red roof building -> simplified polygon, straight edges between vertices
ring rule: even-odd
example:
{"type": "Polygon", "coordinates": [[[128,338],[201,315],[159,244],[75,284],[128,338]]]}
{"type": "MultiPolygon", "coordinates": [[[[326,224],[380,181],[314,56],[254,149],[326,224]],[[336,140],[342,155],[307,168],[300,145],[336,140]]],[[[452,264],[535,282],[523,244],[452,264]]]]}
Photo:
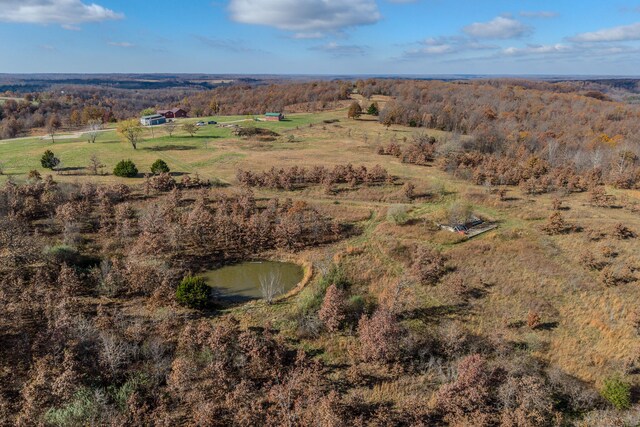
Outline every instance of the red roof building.
{"type": "Polygon", "coordinates": [[[166,119],[181,118],[186,118],[188,113],[184,110],[180,108],[174,108],[170,110],[162,110],[158,111],[158,114],[163,115],[166,119]]]}

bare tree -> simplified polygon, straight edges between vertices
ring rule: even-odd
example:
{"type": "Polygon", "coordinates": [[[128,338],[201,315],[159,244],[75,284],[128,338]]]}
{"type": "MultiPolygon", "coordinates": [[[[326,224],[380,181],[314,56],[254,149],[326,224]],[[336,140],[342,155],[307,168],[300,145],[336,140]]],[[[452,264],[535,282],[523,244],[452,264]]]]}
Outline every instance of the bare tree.
{"type": "Polygon", "coordinates": [[[95,153],[90,158],[88,168],[90,172],[94,175],[102,174],[102,169],[105,165],[101,163],[101,162],[95,153]]]}
{"type": "Polygon", "coordinates": [[[100,340],[101,338],[100,355],[100,361],[110,372],[114,377],[128,362],[133,349],[129,344],[121,340],[112,334],[106,333],[101,333],[100,340]]]}
{"type": "Polygon", "coordinates": [[[274,272],[276,271],[263,275],[259,278],[261,291],[263,298],[268,304],[272,304],[275,299],[278,295],[282,294],[284,290],[281,276],[280,272],[274,272]]]}
{"type": "Polygon", "coordinates": [[[171,137],[173,136],[173,134],[177,128],[177,124],[173,121],[170,121],[166,123],[165,128],[166,131],[170,138],[171,137]]]}
{"type": "Polygon", "coordinates": [[[103,126],[102,121],[100,120],[93,120],[93,119],[88,122],[88,130],[87,135],[88,143],[95,143],[98,135],[103,126]]]}

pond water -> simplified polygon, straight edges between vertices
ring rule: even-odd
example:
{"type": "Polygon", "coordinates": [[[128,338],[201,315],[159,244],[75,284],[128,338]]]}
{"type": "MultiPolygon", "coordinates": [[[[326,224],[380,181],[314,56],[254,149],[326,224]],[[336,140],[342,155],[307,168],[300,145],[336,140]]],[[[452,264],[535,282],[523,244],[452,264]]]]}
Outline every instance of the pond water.
{"type": "Polygon", "coordinates": [[[206,272],[202,275],[213,289],[214,295],[219,298],[230,301],[239,302],[264,298],[266,294],[277,296],[285,294],[294,288],[303,279],[304,273],[303,268],[297,264],[271,261],[256,261],[237,264],[206,272]]]}

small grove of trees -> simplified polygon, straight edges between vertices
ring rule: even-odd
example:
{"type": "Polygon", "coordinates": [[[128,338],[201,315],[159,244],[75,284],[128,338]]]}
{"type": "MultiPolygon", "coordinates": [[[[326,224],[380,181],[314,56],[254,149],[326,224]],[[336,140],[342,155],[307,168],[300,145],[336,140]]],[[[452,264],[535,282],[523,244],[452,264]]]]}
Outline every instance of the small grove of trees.
{"type": "Polygon", "coordinates": [[[358,102],[354,101],[350,106],[348,112],[348,118],[358,119],[362,114],[363,112],[362,108],[358,102]]]}
{"type": "Polygon", "coordinates": [[[163,173],[167,173],[171,172],[169,167],[165,161],[161,159],[157,159],[152,165],[151,167],[151,171],[154,175],[158,175],[163,173]]]}
{"type": "Polygon", "coordinates": [[[377,102],[373,102],[368,108],[367,110],[367,114],[375,116],[378,116],[379,114],[379,107],[377,102]]]}
{"type": "Polygon", "coordinates": [[[181,304],[193,308],[202,308],[206,306],[208,302],[210,292],[210,288],[208,287],[204,278],[199,276],[188,276],[183,278],[176,291],[176,300],[181,304]]]}
{"type": "Polygon", "coordinates": [[[60,161],[51,150],[46,150],[42,156],[41,159],[41,164],[43,168],[54,170],[60,163],[60,161]]]}
{"type": "Polygon", "coordinates": [[[420,165],[427,165],[435,160],[435,150],[437,141],[435,137],[430,136],[422,132],[414,134],[412,143],[403,149],[394,141],[390,142],[387,146],[379,146],[376,152],[381,155],[391,155],[397,157],[404,163],[420,165]]]}
{"type": "Polygon", "coordinates": [[[124,139],[131,144],[134,149],[137,149],[137,145],[139,142],[143,132],[142,126],[138,120],[134,119],[131,119],[120,122],[117,127],[117,131],[120,136],[124,139]]]}
{"type": "Polygon", "coordinates": [[[138,176],[138,170],[135,164],[130,160],[122,160],[117,163],[115,167],[113,172],[115,176],[128,178],[132,178],[138,176]]]}
{"type": "Polygon", "coordinates": [[[393,179],[383,167],[377,165],[368,170],[365,166],[354,167],[352,164],[338,165],[331,169],[321,166],[315,166],[310,169],[295,167],[278,169],[274,168],[261,173],[255,173],[250,171],[238,170],[237,178],[240,183],[247,187],[259,187],[288,190],[314,184],[321,184],[327,186],[345,183],[354,187],[358,185],[374,186],[382,184],[393,179]]]}

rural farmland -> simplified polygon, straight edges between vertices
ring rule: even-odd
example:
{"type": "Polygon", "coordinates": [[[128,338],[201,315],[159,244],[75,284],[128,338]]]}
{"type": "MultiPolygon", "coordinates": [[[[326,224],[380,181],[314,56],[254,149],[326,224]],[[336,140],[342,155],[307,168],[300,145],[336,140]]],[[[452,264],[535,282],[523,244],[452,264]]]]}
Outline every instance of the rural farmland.
{"type": "Polygon", "coordinates": [[[240,0],[143,3],[108,0],[0,1],[0,35],[3,41],[0,72],[0,427],[175,427],[640,427],[640,76],[640,24],[634,4],[539,0],[504,2],[388,0],[240,0]]]}

